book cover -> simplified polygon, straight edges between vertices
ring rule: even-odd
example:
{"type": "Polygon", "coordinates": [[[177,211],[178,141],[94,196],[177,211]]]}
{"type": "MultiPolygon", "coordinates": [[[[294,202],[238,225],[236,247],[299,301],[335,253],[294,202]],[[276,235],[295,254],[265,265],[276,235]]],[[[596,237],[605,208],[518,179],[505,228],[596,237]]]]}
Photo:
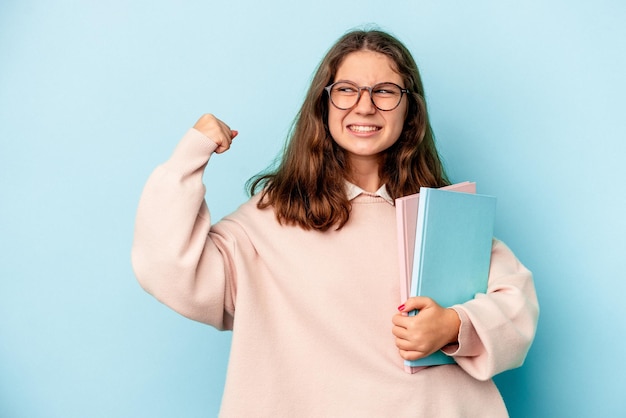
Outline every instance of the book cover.
{"type": "MultiPolygon", "coordinates": [[[[478,293],[486,293],[490,265],[496,205],[496,197],[469,193],[462,193],[439,189],[421,188],[417,214],[416,233],[413,266],[409,296],[426,296],[432,298],[441,306],[448,307],[471,300],[478,293]]],[[[429,356],[415,361],[404,361],[408,368],[454,363],[454,359],[439,351],[429,356]]]]}
{"type": "MultiPolygon", "coordinates": [[[[419,198],[419,193],[418,193],[395,199],[397,226],[398,248],[400,272],[400,303],[404,303],[408,297],[409,294],[413,264],[413,257],[415,245],[415,237],[419,198]]],[[[476,182],[465,181],[451,185],[442,187],[441,190],[449,190],[470,193],[476,193],[476,182]]]]}
{"type": "MultiPolygon", "coordinates": [[[[411,285],[411,278],[413,266],[413,261],[415,245],[415,238],[419,198],[419,193],[397,198],[395,201],[397,224],[398,249],[400,276],[400,303],[404,303],[408,298],[411,285]]],[[[476,193],[476,182],[465,181],[443,187],[440,189],[470,193],[476,193]]],[[[405,370],[409,373],[414,373],[420,370],[422,367],[415,367],[405,366],[405,370]]]]}

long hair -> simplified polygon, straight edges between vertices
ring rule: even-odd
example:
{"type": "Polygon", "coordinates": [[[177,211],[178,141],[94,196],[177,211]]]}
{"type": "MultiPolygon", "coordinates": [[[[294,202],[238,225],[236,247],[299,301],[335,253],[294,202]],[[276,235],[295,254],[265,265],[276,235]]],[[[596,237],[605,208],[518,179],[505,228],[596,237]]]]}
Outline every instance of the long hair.
{"type": "Polygon", "coordinates": [[[261,208],[273,207],[279,222],[297,225],[303,228],[324,231],[334,226],[339,230],[349,219],[351,204],[346,195],[345,182],[349,175],[349,166],[344,150],[335,143],[330,134],[327,121],[329,101],[324,88],[333,82],[338,69],[347,54],[363,50],[378,52],[390,58],[408,90],[408,110],[401,135],[397,141],[384,152],[379,174],[391,197],[395,198],[418,192],[420,187],[439,187],[449,184],[435,145],[434,138],[428,117],[422,83],[417,66],[408,49],[397,38],[378,30],[355,30],[344,35],[330,49],[317,68],[302,106],[295,119],[280,163],[275,169],[259,174],[248,181],[249,194],[254,195],[261,186],[262,194],[257,206],[261,208]]]}

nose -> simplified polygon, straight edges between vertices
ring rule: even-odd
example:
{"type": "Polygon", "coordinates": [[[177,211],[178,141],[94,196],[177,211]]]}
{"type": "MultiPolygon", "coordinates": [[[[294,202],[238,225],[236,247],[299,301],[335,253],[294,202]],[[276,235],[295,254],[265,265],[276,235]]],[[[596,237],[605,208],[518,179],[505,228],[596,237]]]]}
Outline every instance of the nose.
{"type": "Polygon", "coordinates": [[[370,91],[366,88],[360,88],[360,96],[355,106],[355,112],[362,114],[370,114],[376,112],[376,108],[373,103],[370,91]]]}

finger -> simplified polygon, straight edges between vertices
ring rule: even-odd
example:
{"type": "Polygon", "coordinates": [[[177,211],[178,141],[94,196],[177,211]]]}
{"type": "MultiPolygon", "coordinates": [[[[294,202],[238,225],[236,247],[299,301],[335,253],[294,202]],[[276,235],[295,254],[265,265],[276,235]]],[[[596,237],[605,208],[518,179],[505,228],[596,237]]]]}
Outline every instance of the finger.
{"type": "Polygon", "coordinates": [[[221,135],[214,140],[213,140],[218,146],[216,150],[215,149],[215,153],[220,154],[230,149],[231,143],[229,136],[221,135]]]}
{"type": "Polygon", "coordinates": [[[397,348],[401,351],[419,353],[424,354],[420,349],[420,347],[417,347],[409,341],[398,338],[395,342],[397,348]]]}
{"type": "Polygon", "coordinates": [[[228,149],[232,145],[234,138],[240,133],[236,130],[232,130],[229,126],[224,124],[224,128],[223,129],[224,135],[229,145],[228,149]]]}
{"type": "Polygon", "coordinates": [[[412,297],[408,299],[405,303],[398,308],[400,312],[409,312],[415,310],[420,310],[436,304],[431,298],[420,296],[416,297],[412,297]]]}
{"type": "Polygon", "coordinates": [[[411,350],[411,347],[408,341],[405,340],[400,338],[396,338],[395,343],[396,347],[400,350],[404,351],[408,351],[411,350]]]}
{"type": "Polygon", "coordinates": [[[408,332],[406,328],[399,326],[394,326],[392,329],[392,333],[396,338],[400,338],[401,339],[406,340],[408,336],[408,332]]]}
{"type": "Polygon", "coordinates": [[[224,122],[220,120],[218,120],[220,131],[220,136],[221,136],[225,139],[230,142],[232,138],[232,131],[228,125],[224,122]]]}
{"type": "Polygon", "coordinates": [[[218,143],[218,147],[215,152],[219,154],[227,151],[231,147],[234,137],[238,135],[238,131],[230,129],[228,125],[221,121],[219,121],[220,129],[220,134],[217,140],[213,141],[218,143]]]}
{"type": "Polygon", "coordinates": [[[230,148],[229,145],[221,145],[216,148],[214,152],[217,154],[219,154],[223,153],[229,149],[230,148]]]}
{"type": "Polygon", "coordinates": [[[400,349],[399,351],[400,355],[404,360],[408,360],[410,361],[419,359],[425,357],[425,354],[417,351],[408,350],[404,350],[400,349]]]}
{"type": "Polygon", "coordinates": [[[408,316],[398,313],[400,314],[395,314],[392,318],[392,322],[395,326],[399,326],[405,328],[406,328],[407,320],[408,316]]]}

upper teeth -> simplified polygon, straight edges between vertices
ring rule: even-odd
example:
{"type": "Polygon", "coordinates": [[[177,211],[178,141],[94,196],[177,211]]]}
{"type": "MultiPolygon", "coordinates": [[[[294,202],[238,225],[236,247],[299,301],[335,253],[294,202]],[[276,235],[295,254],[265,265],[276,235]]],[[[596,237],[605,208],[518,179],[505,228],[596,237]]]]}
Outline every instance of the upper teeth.
{"type": "Polygon", "coordinates": [[[378,129],[376,126],[358,126],[352,125],[350,128],[351,130],[361,132],[367,132],[374,131],[378,129]]]}

